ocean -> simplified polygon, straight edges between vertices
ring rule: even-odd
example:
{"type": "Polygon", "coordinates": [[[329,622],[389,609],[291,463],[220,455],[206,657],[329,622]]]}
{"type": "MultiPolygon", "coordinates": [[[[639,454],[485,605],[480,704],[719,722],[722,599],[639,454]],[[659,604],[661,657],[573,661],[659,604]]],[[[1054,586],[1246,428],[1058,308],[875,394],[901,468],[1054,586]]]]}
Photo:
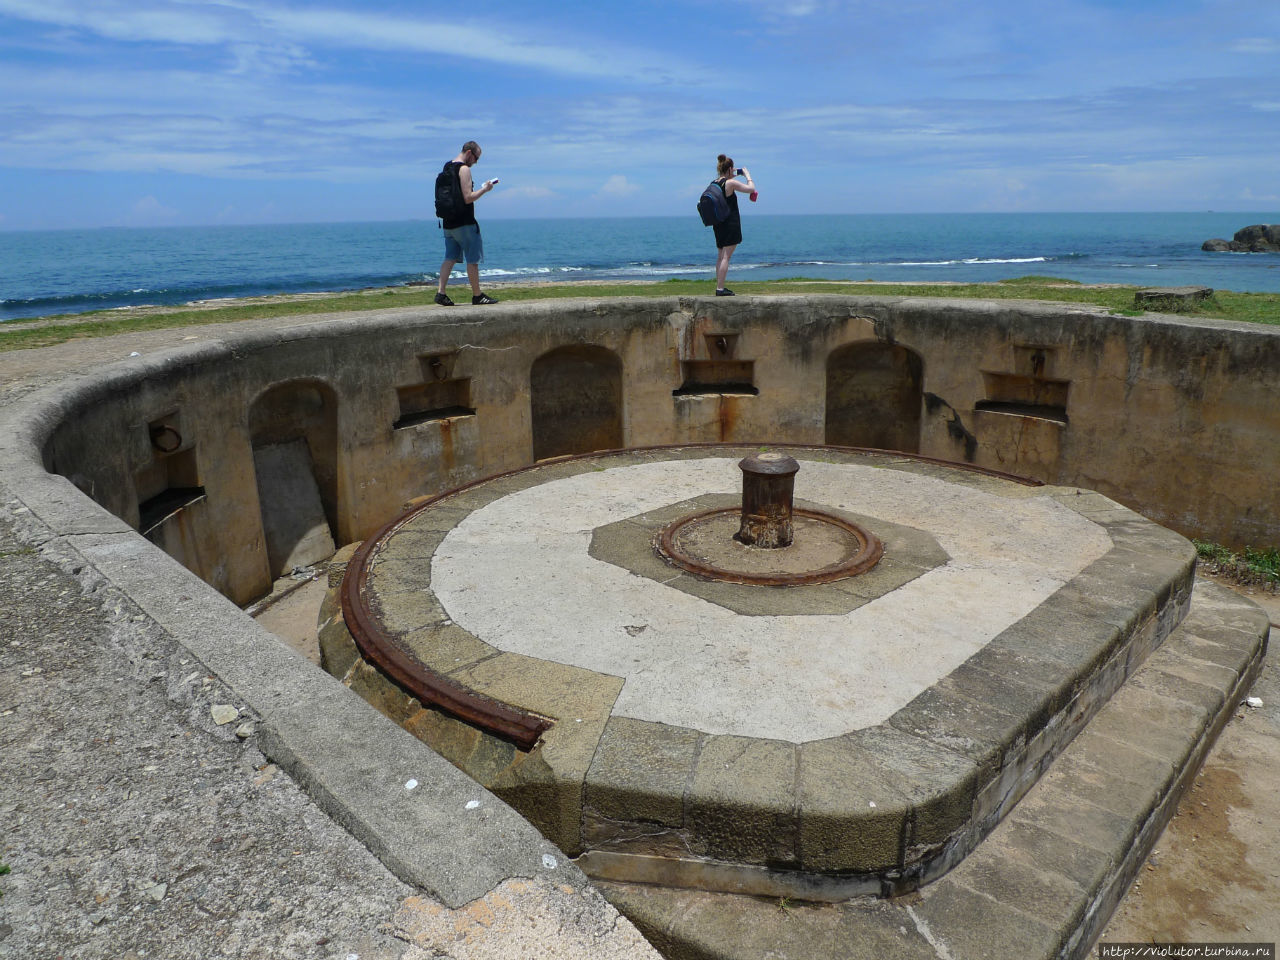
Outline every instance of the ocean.
{"type": "MultiPolygon", "coordinates": [[[[743,205],[744,241],[735,254],[728,282],[799,277],[875,281],[993,281],[1035,274],[1084,282],[1161,286],[1195,284],[1236,291],[1280,292],[1280,254],[1205,253],[1199,247],[1208,237],[1228,238],[1248,224],[1280,222],[1280,213],[761,215],[743,205]]],[[[347,290],[434,281],[442,258],[442,238],[435,220],[395,222],[0,232],[0,320],[155,304],[174,304],[268,294],[347,290]]],[[[711,231],[701,225],[691,207],[688,217],[513,220],[481,219],[486,255],[483,282],[700,279],[712,283],[715,253],[711,231]]],[[[460,266],[453,282],[464,283],[460,266]]]]}

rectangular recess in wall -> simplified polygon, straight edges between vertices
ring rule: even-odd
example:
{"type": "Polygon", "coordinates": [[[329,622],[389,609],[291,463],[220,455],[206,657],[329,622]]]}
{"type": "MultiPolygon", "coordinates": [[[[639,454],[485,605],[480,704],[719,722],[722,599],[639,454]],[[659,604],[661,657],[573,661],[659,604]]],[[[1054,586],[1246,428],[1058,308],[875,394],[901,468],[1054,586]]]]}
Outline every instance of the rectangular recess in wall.
{"type": "Polygon", "coordinates": [[[710,358],[720,360],[730,360],[734,358],[739,337],[738,333],[707,333],[704,337],[707,353],[710,358]]]}
{"type": "Polygon", "coordinates": [[[145,537],[168,519],[183,509],[203,499],[206,494],[203,487],[172,487],[139,505],[139,532],[145,537]]]}
{"type": "Polygon", "coordinates": [[[1041,405],[1021,404],[1012,402],[981,400],[975,406],[975,410],[1028,418],[1032,418],[1049,421],[1064,425],[1068,423],[1065,408],[1041,405]]]}
{"type": "Polygon", "coordinates": [[[427,422],[475,415],[476,411],[471,407],[470,392],[471,378],[461,378],[428,382],[397,388],[399,414],[392,428],[397,429],[427,422]]]}
{"type": "Polygon", "coordinates": [[[194,447],[170,455],[158,454],[151,463],[135,473],[135,488],[139,501],[139,531],[145,536],[174,514],[205,497],[205,490],[199,481],[194,447]]]}
{"type": "Polygon", "coordinates": [[[710,360],[686,360],[681,362],[683,381],[680,387],[673,391],[673,396],[728,394],[758,395],[759,391],[754,385],[754,361],[710,360]]]}
{"type": "Polygon", "coordinates": [[[1033,376],[982,371],[986,398],[978,401],[974,408],[978,410],[1053,421],[1065,425],[1068,421],[1066,410],[1070,381],[1033,376]]]}

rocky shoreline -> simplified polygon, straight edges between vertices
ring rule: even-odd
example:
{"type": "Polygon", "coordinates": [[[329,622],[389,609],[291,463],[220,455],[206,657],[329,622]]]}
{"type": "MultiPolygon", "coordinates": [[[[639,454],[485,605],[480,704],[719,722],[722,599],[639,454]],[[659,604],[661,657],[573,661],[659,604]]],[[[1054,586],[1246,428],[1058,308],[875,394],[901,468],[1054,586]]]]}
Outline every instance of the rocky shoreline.
{"type": "Polygon", "coordinates": [[[1280,252],[1280,224],[1258,224],[1245,227],[1235,233],[1231,241],[1219,238],[1207,239],[1202,245],[1201,250],[1211,252],[1280,252]]]}

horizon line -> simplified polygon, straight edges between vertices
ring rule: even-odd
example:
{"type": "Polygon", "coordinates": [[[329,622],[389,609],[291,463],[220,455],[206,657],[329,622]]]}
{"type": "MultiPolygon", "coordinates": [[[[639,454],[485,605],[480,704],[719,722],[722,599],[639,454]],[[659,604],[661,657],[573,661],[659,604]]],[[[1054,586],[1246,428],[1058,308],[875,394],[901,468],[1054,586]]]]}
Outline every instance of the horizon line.
{"type": "MultiPolygon", "coordinates": [[[[821,213],[753,213],[751,218],[858,217],[1000,216],[1126,216],[1267,214],[1280,218],[1280,211],[1234,210],[1104,210],[1082,211],[1050,210],[1019,210],[1015,211],[944,211],[821,213]]],[[[152,224],[148,225],[104,224],[87,226],[51,227],[20,227],[6,228],[0,221],[0,234],[79,232],[103,230],[144,230],[319,226],[430,223],[438,221],[434,216],[393,219],[290,221],[251,221],[228,223],[152,224]]],[[[640,220],[687,220],[683,214],[637,214],[601,216],[484,216],[486,222],[581,221],[640,220]]]]}

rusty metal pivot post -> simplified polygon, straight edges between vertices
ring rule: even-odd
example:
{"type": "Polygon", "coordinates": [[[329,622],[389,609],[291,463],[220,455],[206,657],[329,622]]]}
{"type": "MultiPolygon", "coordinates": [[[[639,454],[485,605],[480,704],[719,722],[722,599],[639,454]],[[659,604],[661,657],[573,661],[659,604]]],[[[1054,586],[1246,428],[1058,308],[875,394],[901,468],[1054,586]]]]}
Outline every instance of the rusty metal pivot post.
{"type": "Polygon", "coordinates": [[[763,548],[779,548],[789,546],[793,540],[793,499],[794,479],[799,464],[790,456],[780,453],[763,453],[744,458],[739,464],[743,477],[740,529],[734,538],[747,545],[763,548]]]}

